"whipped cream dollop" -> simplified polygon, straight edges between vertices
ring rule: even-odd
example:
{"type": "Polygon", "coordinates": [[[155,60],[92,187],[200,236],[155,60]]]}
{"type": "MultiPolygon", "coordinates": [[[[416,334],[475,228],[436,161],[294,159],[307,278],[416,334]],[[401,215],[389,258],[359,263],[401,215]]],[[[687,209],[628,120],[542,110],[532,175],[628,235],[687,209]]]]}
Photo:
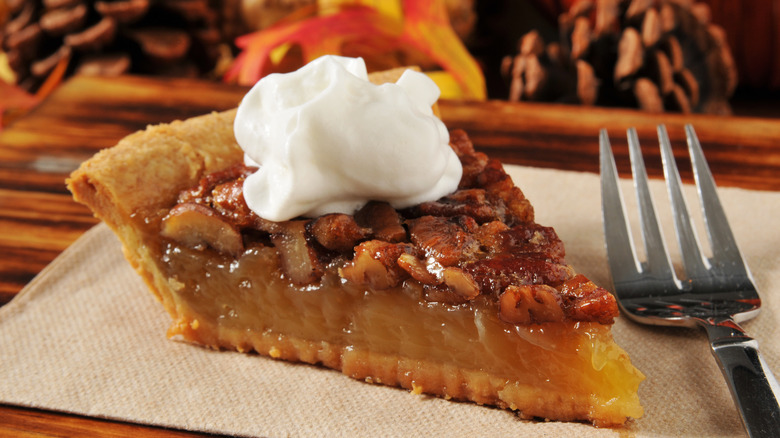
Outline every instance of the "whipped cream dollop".
{"type": "Polygon", "coordinates": [[[245,164],[259,166],[259,170],[244,180],[244,196],[248,207],[262,218],[274,221],[284,221],[300,216],[313,217],[328,213],[353,213],[370,200],[387,201],[396,209],[438,199],[456,190],[462,174],[461,163],[449,144],[449,134],[445,126],[433,113],[431,107],[438,99],[440,91],[434,82],[424,74],[409,69],[394,83],[375,85],[369,82],[365,62],[360,58],[324,56],[291,73],[269,75],[259,81],[243,99],[237,111],[234,126],[235,137],[245,154],[245,164]]]}

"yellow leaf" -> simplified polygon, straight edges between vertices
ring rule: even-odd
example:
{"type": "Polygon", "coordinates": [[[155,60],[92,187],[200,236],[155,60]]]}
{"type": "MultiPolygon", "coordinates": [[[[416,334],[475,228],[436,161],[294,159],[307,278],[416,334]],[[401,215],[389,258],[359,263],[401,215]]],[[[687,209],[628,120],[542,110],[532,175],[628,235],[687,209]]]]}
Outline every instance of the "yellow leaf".
{"type": "Polygon", "coordinates": [[[440,98],[452,100],[462,99],[464,97],[460,86],[457,81],[449,72],[443,71],[430,71],[425,74],[432,79],[436,83],[439,88],[441,93],[440,98]]]}
{"type": "Polygon", "coordinates": [[[16,76],[9,64],[7,54],[3,52],[0,52],[0,81],[7,83],[15,83],[16,79],[16,76]]]}
{"type": "Polygon", "coordinates": [[[450,73],[459,85],[464,98],[482,100],[486,99],[486,87],[483,74],[476,61],[471,56],[450,25],[446,10],[446,5],[442,0],[427,2],[411,0],[404,0],[404,9],[406,20],[402,39],[424,51],[444,69],[450,73]]]}

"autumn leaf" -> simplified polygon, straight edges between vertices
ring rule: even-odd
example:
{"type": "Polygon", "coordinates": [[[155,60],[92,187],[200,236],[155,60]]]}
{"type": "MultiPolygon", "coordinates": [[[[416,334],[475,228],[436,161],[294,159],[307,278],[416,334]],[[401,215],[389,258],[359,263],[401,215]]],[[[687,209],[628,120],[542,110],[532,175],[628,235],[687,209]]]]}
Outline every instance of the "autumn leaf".
{"type": "MultiPolygon", "coordinates": [[[[279,25],[241,37],[236,40],[236,46],[243,50],[225,76],[226,81],[236,81],[241,84],[252,84],[262,77],[272,72],[275,65],[271,62],[271,52],[279,46],[295,44],[301,47],[304,63],[326,54],[340,54],[342,45],[348,40],[367,36],[366,40],[368,44],[379,44],[384,36],[401,34],[401,24],[387,19],[372,8],[362,7],[352,7],[336,14],[314,17],[284,25],[279,25]]],[[[393,45],[393,39],[389,38],[385,43],[393,45]]]]}
{"type": "Polygon", "coordinates": [[[298,67],[325,54],[364,57],[369,65],[387,68],[416,64],[437,66],[442,70],[431,76],[441,88],[443,96],[473,99],[484,99],[486,95],[484,77],[479,67],[455,33],[449,22],[444,1],[438,0],[427,2],[412,0],[378,1],[320,0],[318,9],[294,20],[286,20],[267,29],[240,37],[235,41],[241,51],[224,77],[225,81],[248,85],[273,72],[290,70],[290,63],[298,67]]]}
{"type": "Polygon", "coordinates": [[[0,100],[0,131],[4,127],[8,120],[13,120],[20,115],[32,108],[37,104],[38,100],[34,95],[30,94],[18,87],[0,80],[0,95],[3,97],[0,100]]]}
{"type": "Polygon", "coordinates": [[[0,110],[0,130],[12,121],[21,116],[34,107],[53,91],[61,82],[68,65],[70,57],[66,56],[61,59],[43,83],[35,94],[31,94],[19,87],[4,80],[0,80],[0,110]]]}

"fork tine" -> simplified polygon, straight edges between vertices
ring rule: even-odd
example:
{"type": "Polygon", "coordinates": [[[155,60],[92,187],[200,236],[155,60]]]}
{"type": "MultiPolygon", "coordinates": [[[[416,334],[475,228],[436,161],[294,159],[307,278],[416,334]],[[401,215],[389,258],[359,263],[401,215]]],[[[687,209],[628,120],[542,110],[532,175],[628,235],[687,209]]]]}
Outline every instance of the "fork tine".
{"type": "Polygon", "coordinates": [[[655,278],[661,280],[669,280],[674,281],[675,276],[664,240],[657,221],[655,210],[649,188],[648,178],[638,138],[636,128],[630,128],[627,132],[632,172],[637,195],[641,229],[647,255],[647,260],[645,264],[645,272],[655,278]]]}
{"type": "Polygon", "coordinates": [[[640,274],[641,270],[638,262],[630,233],[622,195],[619,186],[619,180],[614,157],[606,129],[602,129],[599,136],[600,152],[600,165],[603,220],[605,231],[606,246],[609,254],[608,259],[613,280],[615,284],[636,279],[640,274]]]}
{"type": "Polygon", "coordinates": [[[715,182],[703,153],[701,145],[692,125],[688,124],[685,129],[695,179],[699,195],[705,223],[713,254],[712,260],[714,268],[722,270],[725,266],[731,274],[736,272],[748,275],[747,269],[727,220],[724,210],[717,194],[715,182]]]}
{"type": "Polygon", "coordinates": [[[661,148],[663,168],[675,223],[675,227],[683,263],[688,279],[702,279],[708,276],[709,263],[702,255],[697,236],[693,227],[681,188],[682,184],[674,158],[668,134],[664,125],[659,125],[657,129],[661,148]]]}

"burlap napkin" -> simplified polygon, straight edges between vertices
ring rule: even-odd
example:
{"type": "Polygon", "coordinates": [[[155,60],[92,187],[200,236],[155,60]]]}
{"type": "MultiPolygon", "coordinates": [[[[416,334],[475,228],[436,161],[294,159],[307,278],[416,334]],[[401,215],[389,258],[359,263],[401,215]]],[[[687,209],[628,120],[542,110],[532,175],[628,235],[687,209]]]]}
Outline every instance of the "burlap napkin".
{"type": "MultiPolygon", "coordinates": [[[[285,363],[254,355],[212,351],[164,338],[170,319],[122,257],[118,241],[103,224],[85,234],[29,284],[12,302],[0,309],[0,402],[171,427],[239,435],[282,436],[617,436],[739,436],[744,434],[737,412],[702,331],[690,329],[647,328],[621,318],[614,327],[615,337],[647,377],[639,389],[646,414],[623,430],[597,429],[587,424],[522,421],[508,411],[410,394],[406,391],[352,380],[337,372],[307,365],[285,363]]],[[[554,226],[567,246],[568,261],[595,281],[611,287],[605,260],[598,179],[596,175],[507,166],[514,179],[536,206],[538,223],[554,226]]],[[[765,359],[780,374],[780,339],[776,330],[780,311],[780,231],[777,220],[780,215],[780,193],[720,189],[721,196],[737,238],[763,296],[763,310],[757,318],[743,325],[759,341],[765,359]]],[[[653,185],[668,237],[672,235],[671,221],[660,207],[666,205],[663,185],[653,185]]],[[[631,191],[627,181],[623,193],[631,191]]]]}

